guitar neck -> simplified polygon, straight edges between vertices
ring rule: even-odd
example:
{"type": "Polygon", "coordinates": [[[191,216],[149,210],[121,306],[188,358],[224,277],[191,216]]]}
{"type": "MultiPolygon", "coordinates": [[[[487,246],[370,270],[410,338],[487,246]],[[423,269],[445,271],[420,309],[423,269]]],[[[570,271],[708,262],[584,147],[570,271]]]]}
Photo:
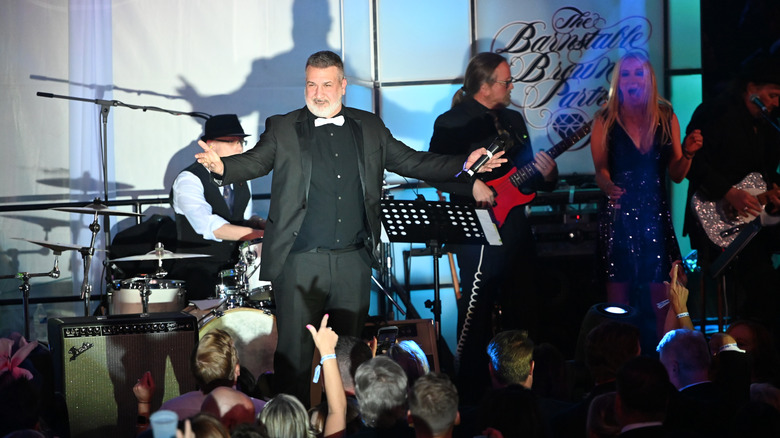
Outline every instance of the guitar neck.
{"type": "MultiPolygon", "coordinates": [[[[587,123],[577,130],[570,136],[564,139],[545,152],[552,158],[555,159],[570,148],[589,133],[591,129],[590,123],[587,123]]],[[[518,188],[536,174],[538,171],[534,165],[534,160],[517,169],[517,170],[510,178],[510,180],[514,186],[518,188]]]]}

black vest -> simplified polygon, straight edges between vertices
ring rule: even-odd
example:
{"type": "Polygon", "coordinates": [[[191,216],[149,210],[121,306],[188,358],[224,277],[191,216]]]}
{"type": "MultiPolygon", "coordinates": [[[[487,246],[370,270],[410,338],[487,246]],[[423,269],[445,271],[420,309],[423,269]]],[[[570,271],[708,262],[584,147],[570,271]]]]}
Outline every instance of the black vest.
{"type": "MultiPolygon", "coordinates": [[[[250,192],[246,182],[237,183],[233,185],[234,201],[233,212],[231,213],[222,195],[222,190],[212,179],[210,173],[201,164],[196,162],[184,170],[192,173],[200,179],[204,189],[204,196],[206,201],[212,208],[213,213],[223,218],[232,224],[239,225],[244,221],[243,216],[250,198],[250,192]]],[[[207,254],[212,256],[209,261],[221,264],[235,263],[237,259],[237,249],[240,242],[224,240],[220,242],[206,239],[194,230],[184,215],[176,214],[176,220],[178,247],[178,251],[184,253],[207,254]]]]}

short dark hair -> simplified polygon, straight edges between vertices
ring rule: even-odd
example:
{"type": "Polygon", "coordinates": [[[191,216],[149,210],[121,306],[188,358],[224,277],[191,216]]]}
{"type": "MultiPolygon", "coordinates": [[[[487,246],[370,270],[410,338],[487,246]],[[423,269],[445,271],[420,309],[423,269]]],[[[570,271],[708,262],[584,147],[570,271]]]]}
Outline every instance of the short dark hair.
{"type": "Polygon", "coordinates": [[[496,377],[499,382],[503,384],[523,384],[531,372],[531,363],[533,359],[534,343],[528,336],[528,332],[521,330],[508,330],[496,334],[487,347],[487,351],[496,377]]]}
{"type": "Polygon", "coordinates": [[[340,73],[340,79],[344,77],[344,67],[343,62],[339,55],[331,51],[320,51],[313,54],[307,59],[306,67],[313,67],[322,69],[335,66],[337,67],[340,73]]]}
{"type": "Polygon", "coordinates": [[[373,355],[369,346],[361,339],[354,336],[340,335],[335,347],[335,352],[344,390],[354,391],[354,378],[357,368],[363,363],[371,359],[373,355]]]}
{"type": "Polygon", "coordinates": [[[664,419],[671,392],[672,386],[665,368],[659,360],[642,356],[638,356],[627,361],[618,371],[616,379],[617,393],[620,398],[623,409],[632,412],[645,414],[660,420],[664,419]]]}
{"type": "Polygon", "coordinates": [[[614,379],[618,370],[625,362],[639,354],[639,329],[632,325],[618,321],[610,320],[599,324],[588,333],[585,344],[586,364],[595,382],[601,382],[614,379]]]}
{"type": "Polygon", "coordinates": [[[441,435],[454,425],[458,411],[458,395],[455,386],[445,374],[432,372],[419,377],[413,385],[409,400],[409,409],[414,420],[414,427],[430,431],[432,436],[441,435]]]}

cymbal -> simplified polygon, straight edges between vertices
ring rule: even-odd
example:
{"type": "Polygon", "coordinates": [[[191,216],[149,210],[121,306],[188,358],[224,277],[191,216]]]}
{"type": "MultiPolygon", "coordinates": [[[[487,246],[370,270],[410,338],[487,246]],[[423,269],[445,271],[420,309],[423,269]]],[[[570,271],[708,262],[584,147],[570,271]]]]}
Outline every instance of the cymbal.
{"type": "Polygon", "coordinates": [[[80,250],[82,247],[78,245],[66,244],[45,241],[41,241],[29,239],[13,237],[12,239],[25,241],[39,245],[52,250],[56,253],[60,255],[63,251],[72,250],[80,250]]]}
{"type": "Polygon", "coordinates": [[[111,262],[134,261],[165,260],[174,259],[180,259],[204,257],[211,257],[210,255],[204,254],[175,253],[166,250],[160,251],[154,250],[145,254],[132,256],[128,256],[110,260],[111,262]]]}
{"type": "Polygon", "coordinates": [[[125,212],[111,209],[103,204],[93,203],[83,207],[59,207],[53,208],[53,210],[76,213],[120,216],[143,216],[143,213],[125,212]]]}

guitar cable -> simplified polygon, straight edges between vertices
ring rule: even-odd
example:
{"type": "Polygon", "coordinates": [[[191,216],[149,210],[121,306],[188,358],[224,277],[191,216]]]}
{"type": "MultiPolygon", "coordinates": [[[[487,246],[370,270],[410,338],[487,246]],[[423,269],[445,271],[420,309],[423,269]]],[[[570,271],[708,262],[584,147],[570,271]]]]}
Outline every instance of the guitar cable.
{"type": "Polygon", "coordinates": [[[482,274],[481,269],[484,253],[485,246],[481,245],[479,260],[472,284],[471,292],[469,296],[469,302],[456,349],[455,364],[456,372],[459,367],[460,360],[463,350],[467,334],[471,323],[471,319],[475,309],[478,295],[479,285],[481,281],[482,274]]]}

